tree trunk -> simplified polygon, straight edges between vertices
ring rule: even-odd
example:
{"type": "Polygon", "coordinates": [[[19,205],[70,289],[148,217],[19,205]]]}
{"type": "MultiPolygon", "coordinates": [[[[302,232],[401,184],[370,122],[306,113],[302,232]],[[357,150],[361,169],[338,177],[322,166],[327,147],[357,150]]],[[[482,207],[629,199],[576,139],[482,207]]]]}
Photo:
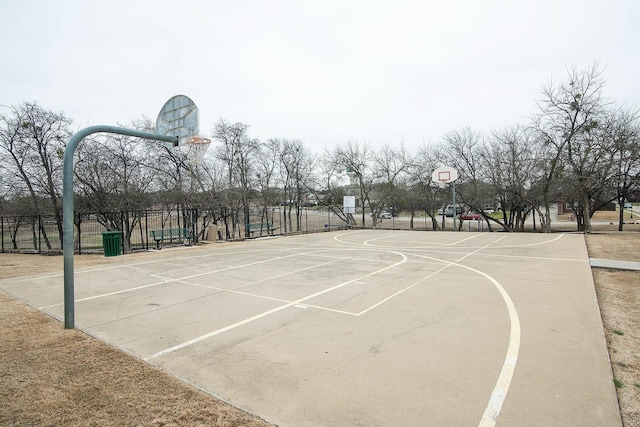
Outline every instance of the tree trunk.
{"type": "Polygon", "coordinates": [[[592,231],[591,225],[590,214],[590,202],[589,197],[585,195],[584,197],[583,195],[582,205],[584,228],[584,232],[588,234],[592,231]]]}
{"type": "Polygon", "coordinates": [[[618,198],[619,210],[619,218],[618,231],[623,231],[624,217],[624,198],[618,198]]]}
{"type": "Polygon", "coordinates": [[[544,234],[545,233],[550,233],[551,231],[551,225],[550,227],[551,222],[550,205],[551,205],[547,198],[545,196],[544,202],[545,210],[544,219],[541,224],[541,228],[544,234]]]}

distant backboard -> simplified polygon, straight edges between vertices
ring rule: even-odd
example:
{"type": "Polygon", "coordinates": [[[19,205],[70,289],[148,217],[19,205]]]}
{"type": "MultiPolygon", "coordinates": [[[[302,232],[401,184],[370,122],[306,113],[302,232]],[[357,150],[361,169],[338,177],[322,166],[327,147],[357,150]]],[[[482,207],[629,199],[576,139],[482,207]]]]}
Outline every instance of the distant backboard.
{"type": "Polygon", "coordinates": [[[169,99],[162,108],[158,116],[156,123],[156,132],[165,135],[177,136],[179,145],[183,144],[199,133],[199,112],[195,103],[188,97],[184,95],[176,95],[169,99]]]}
{"type": "Polygon", "coordinates": [[[432,174],[432,180],[439,183],[443,185],[447,183],[452,182],[458,179],[458,171],[454,168],[446,166],[441,166],[435,170],[432,174]]]}

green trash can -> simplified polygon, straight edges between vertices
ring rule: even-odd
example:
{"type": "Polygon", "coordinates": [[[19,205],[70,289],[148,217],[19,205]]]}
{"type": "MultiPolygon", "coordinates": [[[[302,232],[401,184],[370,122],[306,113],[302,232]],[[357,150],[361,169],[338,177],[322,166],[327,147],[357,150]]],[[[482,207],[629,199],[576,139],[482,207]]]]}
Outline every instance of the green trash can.
{"type": "Polygon", "coordinates": [[[122,232],[117,230],[111,231],[102,232],[103,239],[104,257],[121,256],[122,238],[122,232]]]}

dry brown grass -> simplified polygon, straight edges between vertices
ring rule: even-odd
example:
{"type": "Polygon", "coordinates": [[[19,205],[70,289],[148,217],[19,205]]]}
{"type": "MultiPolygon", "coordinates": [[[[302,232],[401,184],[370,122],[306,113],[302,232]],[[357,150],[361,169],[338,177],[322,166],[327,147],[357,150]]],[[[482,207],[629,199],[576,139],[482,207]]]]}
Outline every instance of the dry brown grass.
{"type": "MultiPolygon", "coordinates": [[[[623,422],[626,427],[640,426],[640,271],[618,271],[602,269],[593,269],[593,275],[611,360],[623,422]]],[[[606,234],[592,234],[585,237],[590,257],[640,261],[640,233],[608,233],[606,234]]]]}
{"type": "MultiPolygon", "coordinates": [[[[0,425],[35,426],[107,426],[116,425],[149,426],[269,426],[263,420],[224,403],[205,393],[77,330],[65,330],[59,322],[31,307],[0,293],[0,332],[3,338],[0,352],[0,425]]],[[[621,384],[617,390],[625,427],[640,426],[640,272],[613,271],[598,269],[593,272],[615,379],[621,384]]],[[[586,235],[587,246],[591,257],[640,261],[640,233],[609,233],[586,235]]],[[[0,277],[7,277],[62,270],[62,257],[2,254],[0,258],[0,277]]],[[[101,256],[77,256],[75,263],[79,266],[118,262],[118,258],[105,258],[101,256]]],[[[150,254],[135,254],[128,257],[145,258],[150,254]]]]}
{"type": "MultiPolygon", "coordinates": [[[[61,323],[41,312],[0,292],[0,331],[2,338],[0,355],[0,425],[31,426],[174,426],[266,427],[271,425],[258,417],[244,412],[213,397],[125,353],[95,339],[78,330],[65,330],[61,323]]],[[[2,254],[0,258],[0,278],[62,270],[62,257],[2,254]]],[[[76,266],[106,264],[122,260],[91,255],[76,257],[76,266]]],[[[144,258],[149,254],[136,254],[131,257],[144,258]]]]}

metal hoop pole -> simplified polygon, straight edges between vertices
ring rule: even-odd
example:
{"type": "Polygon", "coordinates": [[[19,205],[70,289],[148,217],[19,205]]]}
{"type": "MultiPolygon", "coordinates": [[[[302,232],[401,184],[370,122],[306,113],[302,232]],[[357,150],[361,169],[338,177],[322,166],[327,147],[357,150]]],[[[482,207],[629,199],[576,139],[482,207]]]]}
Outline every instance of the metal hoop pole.
{"type": "Polygon", "coordinates": [[[177,145],[178,137],[151,133],[111,126],[98,125],[85,128],[73,135],[66,146],[63,157],[63,240],[64,274],[64,303],[65,329],[73,329],[75,325],[74,300],[74,232],[73,180],[73,155],[78,145],[85,137],[94,133],[102,132],[119,134],[148,139],[169,142],[177,145]]]}

